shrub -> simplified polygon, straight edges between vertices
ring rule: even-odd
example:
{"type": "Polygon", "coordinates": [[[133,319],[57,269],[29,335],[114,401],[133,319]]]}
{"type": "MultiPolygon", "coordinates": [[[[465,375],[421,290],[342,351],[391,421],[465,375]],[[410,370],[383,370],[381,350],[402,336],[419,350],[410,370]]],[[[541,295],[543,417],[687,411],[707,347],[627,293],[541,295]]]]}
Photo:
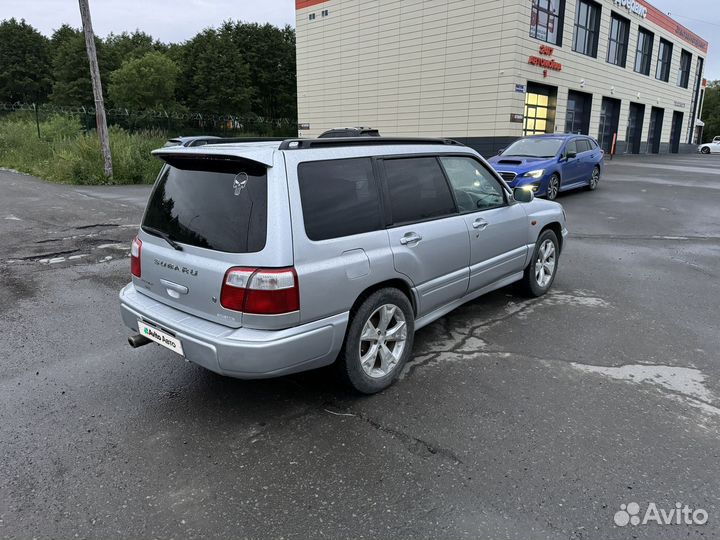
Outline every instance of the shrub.
{"type": "MultiPolygon", "coordinates": [[[[29,117],[10,116],[0,120],[0,166],[18,170],[55,182],[88,185],[106,184],[99,142],[95,132],[83,133],[79,119],[57,115],[41,122],[40,129],[42,138],[38,140],[36,123],[29,117]]],[[[162,146],[165,141],[163,133],[156,131],[130,133],[120,128],[110,127],[110,139],[114,173],[112,184],[138,184],[154,182],[162,163],[150,154],[152,150],[162,146]]]]}

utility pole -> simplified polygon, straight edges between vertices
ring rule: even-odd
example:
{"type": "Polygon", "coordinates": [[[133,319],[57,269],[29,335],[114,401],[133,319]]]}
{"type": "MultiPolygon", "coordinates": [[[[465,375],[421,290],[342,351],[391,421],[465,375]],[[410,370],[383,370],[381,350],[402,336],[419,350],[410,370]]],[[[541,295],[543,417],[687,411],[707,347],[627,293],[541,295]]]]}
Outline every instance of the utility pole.
{"type": "Polygon", "coordinates": [[[97,130],[100,141],[104,164],[104,171],[106,179],[111,179],[113,175],[108,131],[102,92],[102,84],[101,82],[94,37],[88,0],[79,0],[80,11],[88,56],[95,104],[97,130]]]}

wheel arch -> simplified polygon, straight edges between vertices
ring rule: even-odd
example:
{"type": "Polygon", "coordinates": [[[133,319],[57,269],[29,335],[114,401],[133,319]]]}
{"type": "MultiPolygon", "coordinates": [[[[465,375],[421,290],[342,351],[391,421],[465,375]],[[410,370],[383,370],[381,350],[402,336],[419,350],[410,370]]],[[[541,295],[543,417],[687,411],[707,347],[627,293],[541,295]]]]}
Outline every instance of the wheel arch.
{"type": "Polygon", "coordinates": [[[355,313],[360,305],[371,295],[377,291],[386,288],[394,288],[399,290],[408,297],[412,307],[414,316],[417,316],[418,310],[418,301],[410,283],[400,278],[394,278],[373,284],[360,293],[354,303],[351,309],[351,314],[355,313]]]}
{"type": "Polygon", "coordinates": [[[561,253],[563,249],[563,244],[562,227],[560,223],[556,221],[554,221],[547,224],[540,230],[538,234],[538,238],[547,230],[552,230],[555,234],[558,241],[558,246],[561,253]]]}

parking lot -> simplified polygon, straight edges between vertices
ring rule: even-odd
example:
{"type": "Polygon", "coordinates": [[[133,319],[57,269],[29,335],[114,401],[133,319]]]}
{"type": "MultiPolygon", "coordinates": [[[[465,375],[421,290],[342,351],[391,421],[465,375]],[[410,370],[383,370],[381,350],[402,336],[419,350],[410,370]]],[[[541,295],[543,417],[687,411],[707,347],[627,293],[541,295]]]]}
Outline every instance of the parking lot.
{"type": "Polygon", "coordinates": [[[149,187],[91,187],[51,185],[24,175],[0,171],[0,426],[0,538],[213,537],[332,538],[708,538],[720,536],[720,443],[720,332],[720,156],[621,157],[608,163],[598,191],[561,194],[571,233],[552,292],[530,301],[505,288],[468,304],[417,333],[414,357],[395,386],[373,397],[357,397],[336,384],[329,369],[274,380],[240,381],[214,375],[155,345],[132,350],[119,317],[117,292],[129,279],[128,249],[139,223],[149,187]],[[678,503],[707,511],[706,525],[614,525],[614,514],[631,501],[670,510],[678,503]]]}

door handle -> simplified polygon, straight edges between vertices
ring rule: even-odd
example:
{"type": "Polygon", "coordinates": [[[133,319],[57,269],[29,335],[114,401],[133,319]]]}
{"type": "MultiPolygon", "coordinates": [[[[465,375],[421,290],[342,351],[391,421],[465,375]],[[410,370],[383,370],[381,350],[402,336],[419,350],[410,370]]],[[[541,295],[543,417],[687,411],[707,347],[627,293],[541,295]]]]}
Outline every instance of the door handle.
{"type": "Polygon", "coordinates": [[[400,238],[400,243],[403,245],[414,245],[418,243],[422,240],[422,237],[416,233],[412,232],[406,234],[400,238]]]}
{"type": "Polygon", "coordinates": [[[472,224],[473,228],[481,231],[485,229],[488,225],[488,222],[481,218],[476,218],[472,224]]]}

